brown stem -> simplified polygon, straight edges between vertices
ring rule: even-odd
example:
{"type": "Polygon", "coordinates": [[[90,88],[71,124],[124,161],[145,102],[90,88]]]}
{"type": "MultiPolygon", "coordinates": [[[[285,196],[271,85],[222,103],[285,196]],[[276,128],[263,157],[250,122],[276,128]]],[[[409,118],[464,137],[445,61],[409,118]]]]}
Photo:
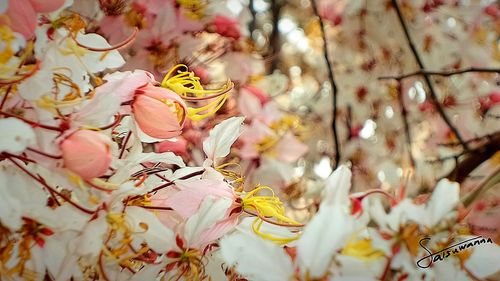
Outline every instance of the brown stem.
{"type": "Polygon", "coordinates": [[[388,76],[382,76],[377,78],[380,80],[387,80],[391,79],[398,80],[402,80],[409,77],[423,75],[441,76],[446,77],[472,72],[485,73],[500,73],[500,69],[494,68],[484,68],[471,67],[452,71],[428,71],[423,69],[409,73],[400,75],[388,76]]]}
{"type": "Polygon", "coordinates": [[[50,130],[61,132],[62,130],[62,129],[58,127],[40,124],[34,121],[29,120],[17,115],[13,114],[3,111],[0,110],[0,115],[5,115],[5,116],[17,118],[29,124],[33,127],[38,127],[50,130]]]}
{"type": "MultiPolygon", "coordinates": [[[[203,168],[202,170],[191,173],[180,178],[179,179],[179,180],[183,180],[188,179],[195,176],[203,174],[205,172],[203,168]]],[[[152,193],[160,190],[164,188],[172,185],[176,182],[172,181],[170,181],[167,179],[165,180],[169,181],[165,184],[159,186],[150,191],[149,193],[152,193]]],[[[160,175],[154,174],[158,176],[160,175]]]]}
{"type": "MultiPolygon", "coordinates": [[[[430,93],[430,97],[436,108],[439,114],[454,134],[465,150],[469,150],[468,144],[464,142],[459,132],[455,126],[454,126],[441,105],[438,99],[437,94],[435,90],[429,74],[423,73],[423,76],[428,88],[430,93]]],[[[413,41],[411,38],[409,30],[402,13],[397,0],[391,0],[392,5],[396,12],[401,26],[403,30],[408,44],[421,71],[425,70],[425,66],[413,41]]]]}
{"type": "Polygon", "coordinates": [[[329,82],[330,82],[332,89],[333,101],[332,124],[331,124],[333,136],[335,151],[335,160],[334,169],[338,167],[341,157],[340,152],[340,146],[336,123],[337,117],[337,102],[338,90],[337,85],[335,81],[334,74],[330,60],[328,54],[328,42],[326,37],[325,26],[322,19],[319,15],[317,7],[315,0],[311,0],[313,11],[316,17],[318,17],[322,33],[323,49],[323,55],[327,66],[329,82]]]}
{"type": "Polygon", "coordinates": [[[121,159],[123,156],[126,149],[127,144],[131,136],[132,132],[130,131],[129,131],[126,136],[122,144],[121,150],[120,151],[118,159],[121,159]]]}
{"type": "Polygon", "coordinates": [[[44,180],[39,177],[36,176],[16,161],[13,159],[9,157],[6,158],[28,175],[33,179],[39,183],[44,187],[52,194],[52,193],[56,194],[62,198],[71,205],[83,212],[87,214],[93,214],[96,212],[95,211],[87,209],[77,204],[70,199],[62,193],[59,192],[47,184],[44,180]]]}
{"type": "Polygon", "coordinates": [[[456,166],[445,178],[454,181],[461,183],[466,179],[471,172],[484,162],[491,158],[497,152],[500,145],[500,134],[499,133],[483,145],[479,147],[474,150],[475,153],[468,153],[465,159],[459,162],[456,166]]]}
{"type": "Polygon", "coordinates": [[[27,150],[28,150],[35,153],[45,156],[49,158],[56,159],[61,159],[62,157],[62,155],[54,155],[41,151],[40,150],[28,147],[27,150]]]}

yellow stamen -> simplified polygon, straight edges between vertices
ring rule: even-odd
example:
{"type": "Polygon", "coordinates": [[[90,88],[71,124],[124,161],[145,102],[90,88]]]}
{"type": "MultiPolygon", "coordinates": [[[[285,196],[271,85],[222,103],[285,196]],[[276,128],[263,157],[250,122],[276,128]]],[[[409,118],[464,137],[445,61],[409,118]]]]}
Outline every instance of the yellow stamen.
{"type": "Polygon", "coordinates": [[[190,18],[194,20],[199,20],[203,18],[205,14],[205,9],[206,5],[205,1],[195,0],[177,0],[177,2],[185,11],[185,15],[190,18]]]}
{"type": "Polygon", "coordinates": [[[238,191],[242,191],[237,189],[242,186],[244,182],[244,178],[241,174],[241,167],[240,165],[236,163],[230,162],[231,163],[226,163],[215,167],[215,170],[222,174],[225,178],[231,180],[233,185],[237,190],[238,191]],[[225,168],[229,166],[234,166],[233,165],[239,168],[240,172],[236,172],[228,169],[225,168]]]}
{"type": "Polygon", "coordinates": [[[285,244],[298,239],[299,235],[292,237],[277,237],[270,234],[264,233],[260,230],[264,220],[271,223],[267,218],[272,218],[276,220],[276,225],[285,226],[301,226],[303,225],[292,219],[285,216],[283,204],[270,187],[266,186],[259,186],[245,195],[242,199],[242,209],[248,212],[256,211],[258,218],[253,222],[252,227],[253,231],[259,236],[263,238],[279,244],[285,244]],[[260,190],[267,190],[271,191],[272,195],[268,196],[256,195],[260,190]]]}
{"type": "Polygon", "coordinates": [[[196,101],[214,99],[214,100],[203,106],[195,108],[191,107],[188,107],[187,116],[194,121],[198,121],[213,115],[222,107],[228,96],[230,91],[233,87],[233,83],[229,81],[219,89],[207,90],[209,89],[204,89],[200,82],[200,78],[195,76],[194,72],[188,71],[188,67],[182,64],[178,64],[171,69],[164,78],[160,86],[170,89],[187,101],[196,101]]]}
{"type": "Polygon", "coordinates": [[[282,222],[295,225],[301,225],[301,224],[292,219],[285,216],[283,204],[277,196],[275,196],[274,191],[270,187],[266,186],[258,186],[253,190],[245,195],[242,199],[243,209],[246,210],[250,209],[256,211],[259,216],[275,218],[278,222],[282,222]],[[265,189],[271,191],[272,195],[268,196],[255,195],[260,191],[265,189]]]}
{"type": "Polygon", "coordinates": [[[264,233],[260,230],[263,223],[262,219],[256,218],[252,224],[252,230],[259,236],[264,239],[269,240],[275,243],[280,244],[282,245],[287,244],[300,238],[300,234],[295,235],[297,236],[289,237],[279,237],[266,233],[264,233]]]}
{"type": "Polygon", "coordinates": [[[369,239],[350,239],[344,248],[341,253],[344,255],[352,256],[360,259],[367,260],[374,260],[384,256],[384,252],[380,250],[373,248],[372,241],[369,239]]]}

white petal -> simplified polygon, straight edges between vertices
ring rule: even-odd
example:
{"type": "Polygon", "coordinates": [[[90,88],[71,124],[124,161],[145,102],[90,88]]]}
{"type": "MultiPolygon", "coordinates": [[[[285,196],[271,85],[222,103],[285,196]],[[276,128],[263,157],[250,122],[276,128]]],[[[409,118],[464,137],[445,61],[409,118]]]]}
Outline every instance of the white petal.
{"type": "Polygon", "coordinates": [[[241,133],[241,126],[244,120],[244,117],[232,117],[217,125],[210,131],[209,136],[203,143],[203,149],[205,153],[209,159],[215,160],[220,157],[224,157],[228,155],[230,151],[230,148],[239,136],[241,133]]]}
{"type": "Polygon", "coordinates": [[[301,271],[303,275],[309,273],[310,277],[317,278],[324,276],[335,252],[339,249],[354,230],[354,225],[352,220],[343,210],[342,206],[331,206],[326,204],[321,206],[319,211],[304,229],[303,234],[297,244],[297,251],[298,253],[297,260],[301,267],[301,271]]]}
{"type": "Polygon", "coordinates": [[[472,254],[465,263],[465,267],[469,270],[476,276],[479,278],[485,278],[499,271],[500,269],[500,247],[494,243],[482,243],[478,245],[474,246],[472,254]]]}
{"type": "Polygon", "coordinates": [[[269,241],[259,238],[241,233],[237,233],[232,235],[222,238],[219,244],[222,256],[225,262],[229,266],[235,266],[237,272],[246,278],[253,280],[280,281],[290,281],[294,274],[293,265],[289,256],[285,254],[281,247],[269,241]]]}
{"type": "Polygon", "coordinates": [[[172,230],[164,226],[153,213],[141,207],[129,206],[126,210],[126,218],[131,230],[134,234],[133,239],[134,246],[140,247],[141,242],[146,242],[150,248],[159,253],[163,253],[175,247],[175,239],[172,230]]]}
{"type": "Polygon", "coordinates": [[[445,218],[446,215],[450,214],[456,206],[459,201],[459,184],[455,182],[451,182],[447,179],[441,179],[438,183],[435,189],[427,206],[428,214],[429,217],[428,226],[431,227],[435,225],[445,218]]]}
{"type": "Polygon", "coordinates": [[[200,239],[199,235],[205,230],[215,225],[216,223],[224,218],[226,214],[228,209],[232,203],[231,199],[225,198],[221,198],[217,200],[211,197],[206,197],[208,198],[204,199],[197,213],[193,214],[187,221],[184,230],[184,236],[189,246],[196,245],[200,239]]]}
{"type": "Polygon", "coordinates": [[[0,119],[0,128],[3,128],[0,131],[0,152],[6,152],[14,154],[19,154],[24,151],[27,147],[36,143],[35,134],[31,126],[24,122],[16,118],[8,118],[0,119]]]}
{"type": "Polygon", "coordinates": [[[350,203],[349,196],[349,192],[351,185],[351,180],[352,174],[349,168],[344,165],[340,165],[329,177],[326,181],[326,185],[325,192],[322,204],[335,205],[341,204],[346,205],[350,203]]]}

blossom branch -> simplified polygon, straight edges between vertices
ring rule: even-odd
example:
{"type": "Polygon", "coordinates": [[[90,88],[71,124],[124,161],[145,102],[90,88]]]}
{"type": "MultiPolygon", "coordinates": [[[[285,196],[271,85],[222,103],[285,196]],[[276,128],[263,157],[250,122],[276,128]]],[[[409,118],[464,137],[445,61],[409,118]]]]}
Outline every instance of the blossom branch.
{"type": "Polygon", "coordinates": [[[500,73],[500,68],[484,68],[470,67],[466,68],[452,71],[430,71],[422,69],[417,71],[405,74],[392,76],[382,76],[377,78],[380,80],[387,80],[391,79],[398,80],[402,80],[410,77],[423,75],[440,76],[446,77],[468,73],[472,72],[485,73],[500,73]]]}
{"type": "Polygon", "coordinates": [[[328,54],[328,44],[326,36],[325,27],[322,19],[319,15],[317,7],[315,0],[311,0],[313,11],[315,15],[318,19],[320,24],[323,43],[323,53],[324,57],[327,67],[329,80],[332,88],[333,102],[333,117],[331,126],[332,128],[333,137],[335,149],[335,161],[334,168],[336,169],[338,166],[341,158],[340,151],[339,137],[338,136],[336,121],[337,121],[337,100],[338,90],[337,85],[335,81],[334,74],[330,60],[328,54]]]}
{"type": "MultiPolygon", "coordinates": [[[[454,134],[465,150],[469,150],[468,144],[464,142],[458,130],[452,123],[448,116],[446,114],[438,99],[437,94],[435,90],[429,74],[423,73],[422,74],[429,89],[430,97],[436,108],[439,114],[454,134]]],[[[397,0],[391,0],[392,5],[396,12],[400,23],[405,35],[408,44],[419,67],[421,71],[425,70],[425,66],[413,41],[411,38],[408,27],[406,23],[397,0]]]]}

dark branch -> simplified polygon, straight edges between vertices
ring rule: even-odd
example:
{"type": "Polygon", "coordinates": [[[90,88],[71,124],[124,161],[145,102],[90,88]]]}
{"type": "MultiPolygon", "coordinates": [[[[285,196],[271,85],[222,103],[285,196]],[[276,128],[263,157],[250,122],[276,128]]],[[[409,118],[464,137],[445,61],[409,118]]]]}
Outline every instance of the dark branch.
{"type": "Polygon", "coordinates": [[[273,73],[273,71],[278,68],[279,54],[281,47],[281,40],[280,33],[278,29],[278,25],[281,13],[281,10],[284,4],[282,0],[272,0],[270,8],[272,16],[273,24],[273,28],[269,40],[269,45],[271,49],[270,56],[269,54],[270,60],[270,64],[269,73],[273,73]]]}
{"type": "Polygon", "coordinates": [[[389,80],[387,79],[401,80],[406,78],[415,76],[424,75],[441,76],[448,77],[450,76],[473,72],[482,73],[500,73],[500,69],[490,68],[479,68],[472,67],[468,68],[451,71],[434,71],[420,70],[413,72],[405,74],[393,76],[382,76],[377,78],[380,80],[389,80]]]}
{"type": "Polygon", "coordinates": [[[446,177],[451,180],[461,183],[467,178],[470,173],[483,163],[489,159],[497,152],[500,145],[500,134],[498,134],[493,137],[487,142],[483,145],[474,150],[474,153],[468,153],[465,159],[459,162],[456,166],[446,177]]]}
{"type": "Polygon", "coordinates": [[[254,7],[254,0],[250,0],[248,5],[250,13],[251,13],[251,20],[249,23],[248,27],[250,35],[250,38],[254,39],[253,36],[253,31],[255,30],[256,26],[256,15],[257,13],[254,7]]]}
{"type": "MultiPolygon", "coordinates": [[[[443,108],[439,102],[438,98],[429,74],[423,73],[422,74],[429,89],[430,96],[439,114],[454,134],[465,150],[469,150],[468,146],[463,140],[460,134],[449,118],[446,114],[443,108]]],[[[405,21],[398,3],[397,0],[391,0],[393,6],[396,11],[398,18],[405,35],[408,44],[421,71],[425,70],[424,64],[414,43],[411,38],[408,27],[405,21]]]]}
{"type": "Polygon", "coordinates": [[[314,14],[318,17],[322,33],[323,45],[323,51],[324,57],[327,67],[329,80],[332,88],[333,102],[333,114],[332,112],[333,117],[331,126],[332,128],[333,137],[335,149],[335,161],[334,168],[337,168],[339,164],[341,156],[340,153],[340,148],[339,139],[338,135],[336,122],[337,118],[337,102],[338,90],[337,85],[334,78],[334,74],[330,60],[328,54],[328,42],[326,36],[325,27],[323,21],[319,15],[317,7],[315,0],[311,0],[311,2],[314,14]]]}
{"type": "Polygon", "coordinates": [[[413,156],[412,147],[412,140],[410,128],[408,120],[408,112],[405,106],[403,98],[402,87],[401,83],[398,81],[397,89],[398,91],[398,100],[401,111],[404,127],[406,140],[408,147],[410,162],[412,167],[414,168],[415,166],[415,160],[413,156]]]}

